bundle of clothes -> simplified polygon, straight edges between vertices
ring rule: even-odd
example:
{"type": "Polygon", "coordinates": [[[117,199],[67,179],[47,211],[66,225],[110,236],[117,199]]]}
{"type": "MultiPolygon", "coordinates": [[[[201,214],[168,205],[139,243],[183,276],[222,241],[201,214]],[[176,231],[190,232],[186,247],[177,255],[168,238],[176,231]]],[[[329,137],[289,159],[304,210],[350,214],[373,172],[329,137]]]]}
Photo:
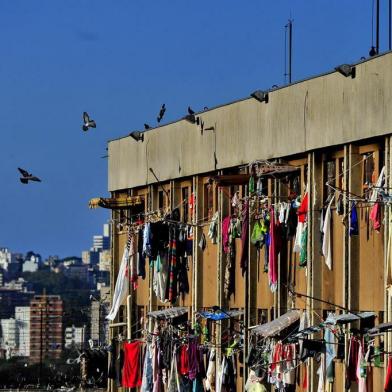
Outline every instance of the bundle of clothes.
{"type": "Polygon", "coordinates": [[[236,355],[233,349],[227,352],[221,361],[220,371],[217,372],[216,361],[216,348],[200,343],[200,335],[173,333],[173,329],[160,327],[156,324],[152,338],[144,340],[133,340],[129,342],[125,341],[118,345],[115,340],[112,341],[111,350],[111,359],[108,377],[113,379],[118,387],[133,388],[139,387],[141,391],[157,392],[162,391],[172,392],[193,391],[236,391],[236,355]]]}

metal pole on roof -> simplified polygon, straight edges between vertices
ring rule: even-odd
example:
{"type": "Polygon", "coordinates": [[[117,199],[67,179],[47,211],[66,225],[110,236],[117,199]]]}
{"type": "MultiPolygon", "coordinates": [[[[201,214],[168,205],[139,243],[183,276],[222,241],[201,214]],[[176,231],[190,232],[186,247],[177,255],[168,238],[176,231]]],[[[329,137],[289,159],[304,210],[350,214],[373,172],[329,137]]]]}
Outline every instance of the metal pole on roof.
{"type": "Polygon", "coordinates": [[[288,79],[290,85],[292,81],[292,28],[292,22],[293,22],[290,18],[289,20],[288,26],[289,32],[289,62],[288,79]]]}
{"type": "Polygon", "coordinates": [[[388,11],[389,21],[388,25],[389,33],[389,50],[392,50],[392,15],[392,0],[389,0],[389,7],[388,11]]]}
{"type": "Polygon", "coordinates": [[[380,27],[379,23],[380,9],[380,0],[376,0],[376,54],[379,54],[379,37],[380,27]]]}

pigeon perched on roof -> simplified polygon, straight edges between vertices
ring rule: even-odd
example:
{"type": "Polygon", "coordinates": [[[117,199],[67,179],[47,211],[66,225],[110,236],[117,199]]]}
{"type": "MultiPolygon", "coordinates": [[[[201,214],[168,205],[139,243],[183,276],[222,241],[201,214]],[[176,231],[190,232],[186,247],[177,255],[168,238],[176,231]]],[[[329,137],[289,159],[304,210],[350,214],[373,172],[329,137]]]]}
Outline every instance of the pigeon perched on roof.
{"type": "Polygon", "coordinates": [[[88,131],[89,128],[96,128],[96,122],[90,118],[87,112],[83,112],[83,125],[82,127],[83,131],[88,131]]]}
{"type": "Polygon", "coordinates": [[[20,181],[24,184],[26,184],[30,181],[41,182],[41,181],[38,177],[34,176],[30,173],[27,171],[23,169],[18,167],[19,172],[21,173],[22,177],[20,177],[20,181]]]}
{"type": "Polygon", "coordinates": [[[149,124],[145,123],[144,125],[144,129],[147,130],[151,128],[149,124]]]}
{"type": "Polygon", "coordinates": [[[166,109],[165,104],[161,104],[163,105],[161,106],[159,114],[157,118],[157,121],[159,124],[162,119],[165,113],[166,109]]]}
{"type": "Polygon", "coordinates": [[[190,106],[188,106],[188,111],[189,115],[194,115],[195,112],[192,110],[190,106]]]}

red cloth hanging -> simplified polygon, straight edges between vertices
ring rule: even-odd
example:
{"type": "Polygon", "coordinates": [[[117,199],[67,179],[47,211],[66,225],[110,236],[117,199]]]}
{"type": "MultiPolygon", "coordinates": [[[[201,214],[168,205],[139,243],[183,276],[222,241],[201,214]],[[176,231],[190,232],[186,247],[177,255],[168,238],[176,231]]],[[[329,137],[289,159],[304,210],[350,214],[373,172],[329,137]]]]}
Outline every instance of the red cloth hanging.
{"type": "Polygon", "coordinates": [[[179,371],[181,375],[188,375],[189,371],[189,365],[188,346],[186,345],[182,345],[180,349],[179,366],[179,371]]]}
{"type": "Polygon", "coordinates": [[[392,357],[389,357],[388,359],[388,363],[387,368],[386,377],[384,385],[384,391],[387,392],[392,392],[392,357]]]}
{"type": "Polygon", "coordinates": [[[300,205],[297,211],[298,218],[298,222],[299,222],[303,223],[307,221],[308,206],[309,202],[308,197],[308,193],[306,192],[300,205]]]}
{"type": "Polygon", "coordinates": [[[380,231],[381,225],[381,208],[380,203],[376,202],[372,208],[371,209],[369,217],[370,221],[372,222],[373,228],[376,231],[380,231]]]}
{"type": "Polygon", "coordinates": [[[302,388],[306,390],[307,390],[308,386],[308,368],[306,364],[305,363],[303,383],[302,388]]]}
{"type": "Polygon", "coordinates": [[[140,359],[141,349],[140,351],[141,342],[133,342],[131,343],[124,343],[123,347],[124,353],[124,363],[122,375],[122,386],[129,388],[135,388],[141,386],[142,382],[141,367],[141,357],[140,359]]]}

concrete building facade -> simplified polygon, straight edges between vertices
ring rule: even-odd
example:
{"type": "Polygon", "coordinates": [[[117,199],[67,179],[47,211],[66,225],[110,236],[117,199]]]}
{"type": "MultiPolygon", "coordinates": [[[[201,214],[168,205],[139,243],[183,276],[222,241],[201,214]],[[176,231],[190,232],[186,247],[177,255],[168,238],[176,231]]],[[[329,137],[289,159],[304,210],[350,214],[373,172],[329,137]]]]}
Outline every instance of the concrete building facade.
{"type": "Polygon", "coordinates": [[[10,357],[15,355],[17,350],[18,344],[18,337],[16,320],[13,318],[8,319],[0,319],[1,331],[1,347],[7,351],[7,355],[10,357]]]}
{"type": "Polygon", "coordinates": [[[30,301],[30,362],[35,363],[53,359],[58,359],[61,355],[63,344],[63,329],[62,325],[63,319],[63,303],[59,295],[37,295],[30,301]]]}
{"type": "MultiPolygon", "coordinates": [[[[387,53],[349,67],[354,72],[346,76],[336,71],[268,92],[268,99],[247,98],[195,114],[191,121],[181,120],[144,132],[144,142],[138,142],[130,136],[109,142],[109,190],[113,200],[128,197],[140,198],[144,216],[157,216],[178,207],[181,222],[193,228],[193,249],[188,264],[189,293],[178,298],[172,305],[188,307],[188,319],[194,321],[197,313],[204,309],[242,310],[243,356],[238,366],[237,390],[243,389],[249,371],[245,359],[248,355],[254,326],[271,321],[294,309],[307,312],[311,326],[326,321],[329,312],[342,313],[375,312],[375,325],[392,321],[391,298],[389,288],[392,283],[390,270],[392,253],[388,248],[392,234],[392,214],[390,197],[392,165],[392,53],[387,53]],[[265,247],[257,248],[251,240],[261,203],[269,212],[296,200],[300,203],[307,199],[305,228],[306,240],[299,254],[295,249],[294,237],[285,237],[278,253],[275,289],[271,290],[270,274],[264,270],[265,247]],[[231,295],[226,295],[225,277],[227,262],[222,235],[223,220],[243,211],[244,203],[248,203],[248,235],[245,239],[237,238],[233,241],[235,286],[231,295]],[[328,263],[319,229],[330,206],[328,263]],[[216,218],[216,243],[209,241],[209,227],[216,218]],[[377,203],[380,208],[375,221],[369,214],[377,203]],[[354,231],[352,222],[354,206],[357,212],[357,226],[354,231]],[[244,248],[247,253],[245,269],[242,265],[244,248]]],[[[151,264],[144,280],[139,278],[137,290],[129,290],[128,302],[124,302],[111,328],[111,337],[122,332],[126,323],[129,338],[133,332],[145,326],[141,322],[147,313],[168,307],[167,302],[160,301],[153,290],[154,268],[151,264]]],[[[113,209],[111,288],[113,292],[124,247],[130,235],[122,221],[134,224],[136,213],[130,208],[123,210],[113,209]]],[[[298,391],[316,390],[318,364],[313,359],[300,366],[301,377],[308,377],[308,386],[297,386],[298,391]]],[[[344,358],[335,362],[334,391],[344,391],[347,364],[344,358]]],[[[386,372],[386,359],[381,366],[372,364],[372,387],[381,391],[386,372]]],[[[217,346],[217,373],[222,361],[221,338],[226,325],[222,322],[217,324],[213,332],[217,346]]],[[[392,342],[388,333],[383,333],[380,345],[385,352],[391,352],[392,342]]],[[[348,351],[348,334],[341,345],[348,351]]]]}
{"type": "Polygon", "coordinates": [[[73,326],[65,328],[64,345],[64,347],[68,349],[73,347],[78,349],[82,349],[83,348],[86,341],[86,327],[77,327],[73,326]]]}
{"type": "Polygon", "coordinates": [[[15,306],[15,317],[17,329],[18,341],[18,356],[29,357],[30,355],[30,306],[15,306]]]}

